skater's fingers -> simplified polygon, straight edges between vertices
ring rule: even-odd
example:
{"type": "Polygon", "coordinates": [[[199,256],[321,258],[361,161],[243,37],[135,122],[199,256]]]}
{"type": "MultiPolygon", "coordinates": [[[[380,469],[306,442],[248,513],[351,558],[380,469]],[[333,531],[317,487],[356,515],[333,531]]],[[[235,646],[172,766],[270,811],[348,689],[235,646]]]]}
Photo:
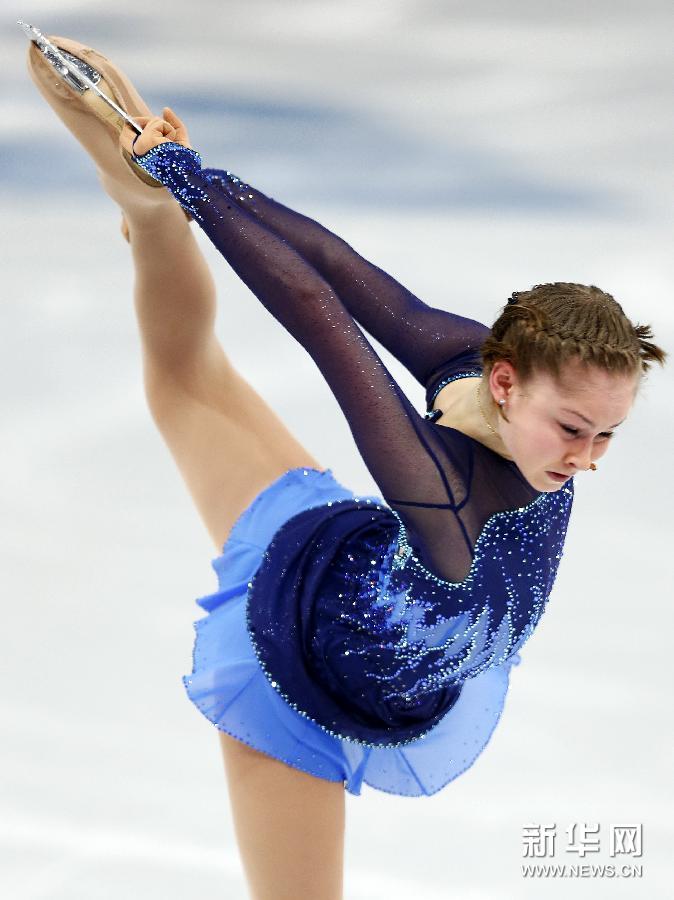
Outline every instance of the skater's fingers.
{"type": "Polygon", "coordinates": [[[191,147],[189,136],[186,126],[173,110],[169,107],[164,107],[163,111],[164,119],[174,127],[175,131],[175,135],[174,140],[184,146],[191,147]]]}
{"type": "Polygon", "coordinates": [[[163,118],[159,116],[154,116],[149,118],[143,127],[143,130],[149,133],[156,131],[158,134],[166,136],[174,133],[175,131],[174,127],[167,121],[163,118]]]}
{"type": "Polygon", "coordinates": [[[169,114],[165,119],[160,116],[135,116],[135,122],[143,129],[139,135],[127,122],[123,127],[120,137],[120,142],[123,148],[131,155],[142,156],[160,144],[171,141],[189,147],[189,140],[186,129],[181,121],[169,108],[165,108],[164,112],[169,114]]]}
{"type": "Polygon", "coordinates": [[[135,139],[134,146],[135,154],[139,156],[143,155],[160,144],[170,141],[176,141],[176,131],[170,124],[160,117],[155,116],[149,119],[143,128],[142,133],[135,139]]]}
{"type": "Polygon", "coordinates": [[[184,124],[173,110],[169,107],[163,107],[163,115],[165,120],[172,124],[174,128],[184,127],[184,124]]]}

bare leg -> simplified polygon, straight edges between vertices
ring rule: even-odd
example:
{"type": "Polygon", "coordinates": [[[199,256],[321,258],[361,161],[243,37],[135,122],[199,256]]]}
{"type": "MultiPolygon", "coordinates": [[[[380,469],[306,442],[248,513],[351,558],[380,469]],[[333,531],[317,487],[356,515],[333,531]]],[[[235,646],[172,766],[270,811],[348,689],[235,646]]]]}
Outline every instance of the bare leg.
{"type": "Polygon", "coordinates": [[[204,258],[180,208],[173,204],[159,215],[132,209],[125,210],[135,268],[135,306],[141,334],[145,390],[151,414],[168,446],[216,547],[220,550],[236,518],[260,491],[290,468],[301,466],[321,467],[317,460],[298,442],[267,403],[234,368],[214,334],[216,303],[213,281],[204,258]]]}
{"type": "MultiPolygon", "coordinates": [[[[55,88],[53,73],[34,54],[32,75],[45,99],[93,158],[105,191],[121,206],[127,222],[135,270],[135,305],[142,343],[144,381],[150,411],[173,456],[217,549],[221,549],[235,519],[256,494],[290,467],[320,465],[294,437],[267,404],[232,366],[213,332],[216,306],[214,286],[210,273],[182,211],[166,191],[143,186],[121,158],[109,129],[84,109],[66,88],[55,88]]],[[[218,732],[229,783],[230,802],[243,861],[255,900],[307,897],[317,900],[341,898],[344,816],[344,785],[312,777],[218,732]]]]}
{"type": "Polygon", "coordinates": [[[254,751],[220,732],[221,742],[239,848],[254,900],[341,900],[343,893],[343,870],[345,815],[345,794],[342,782],[332,782],[317,778],[254,751]]]}
{"type": "MultiPolygon", "coordinates": [[[[266,403],[231,365],[213,331],[217,301],[212,277],[181,209],[165,189],[146,186],[120,156],[118,133],[91,113],[72,90],[61,84],[34,45],[29,46],[28,71],[44,98],[92,158],[104,190],[122,208],[128,227],[135,268],[135,304],[141,334],[145,386],[150,411],[175,460],[208,531],[220,550],[236,518],[257,494],[290,467],[321,466],[295,438],[266,403]]],[[[151,114],[147,106],[140,112],[151,114]]]]}

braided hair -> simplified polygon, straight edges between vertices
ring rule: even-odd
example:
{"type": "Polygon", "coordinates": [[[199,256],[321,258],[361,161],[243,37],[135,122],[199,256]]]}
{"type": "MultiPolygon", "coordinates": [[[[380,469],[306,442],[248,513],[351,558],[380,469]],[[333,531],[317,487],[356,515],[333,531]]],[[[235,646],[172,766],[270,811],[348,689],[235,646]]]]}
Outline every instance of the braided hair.
{"type": "Polygon", "coordinates": [[[668,354],[652,342],[653,335],[650,325],[633,324],[614,297],[595,286],[564,282],[534,285],[530,290],[513,292],[480,349],[486,377],[497,360],[511,361],[523,383],[540,371],[550,373],[556,380],[561,381],[564,364],[573,359],[618,375],[645,375],[654,360],[663,366],[668,354]]]}

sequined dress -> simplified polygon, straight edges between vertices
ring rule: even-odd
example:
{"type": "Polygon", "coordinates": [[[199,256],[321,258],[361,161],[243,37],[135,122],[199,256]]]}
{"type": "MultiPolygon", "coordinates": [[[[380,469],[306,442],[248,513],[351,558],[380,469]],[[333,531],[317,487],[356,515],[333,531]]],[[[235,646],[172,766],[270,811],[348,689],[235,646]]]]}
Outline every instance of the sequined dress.
{"type": "Polygon", "coordinates": [[[260,496],[241,517],[215,565],[220,590],[196,601],[209,615],[198,622],[192,675],[184,679],[188,694],[206,716],[225,731],[290,764],[330,780],[340,780],[356,795],[364,783],[383,791],[407,795],[433,794],[472,764],[489,740],[505,703],[510,669],[543,613],[557,573],[573,500],[572,479],[555,492],[537,492],[513,463],[462,432],[436,422],[435,397],[447,382],[481,374],[479,349],[490,329],[476,320],[428,306],[321,225],[271,199],[227,171],[202,168],[198,152],[168,141],[136,159],[195,219],[225,259],[267,309],[311,355],[347,418],[355,443],[382,496],[357,497],[326,472],[292,470],[260,496]],[[426,390],[426,415],[417,412],[365,335],[366,331],[391,352],[426,390]]]}

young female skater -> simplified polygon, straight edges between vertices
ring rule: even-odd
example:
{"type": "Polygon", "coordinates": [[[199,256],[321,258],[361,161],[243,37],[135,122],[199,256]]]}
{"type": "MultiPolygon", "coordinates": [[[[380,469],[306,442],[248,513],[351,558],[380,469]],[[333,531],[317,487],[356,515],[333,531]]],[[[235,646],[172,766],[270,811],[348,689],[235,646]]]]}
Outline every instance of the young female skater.
{"type": "Polygon", "coordinates": [[[50,40],[143,128],[140,136],[92,90],[53,68],[54,59],[31,43],[28,69],[44,97],[94,159],[105,191],[120,204],[135,266],[135,302],[142,339],[145,388],[151,413],[169,447],[220,554],[213,560],[219,590],[196,601],[207,614],[197,621],[192,673],[183,679],[190,699],[219,730],[239,848],[253,897],[332,899],[342,895],[344,788],[358,795],[362,784],[408,797],[434,793],[471,766],[489,740],[503,709],[510,669],[544,611],[559,566],[572,503],[574,475],[595,468],[630,411],[649,361],[664,363],[666,353],[652,343],[650,326],[632,324],[614,298],[593,286],[555,282],[512,294],[491,329],[473,319],[429,307],[321,225],[272,200],[224,170],[203,169],[182,122],[168,107],[156,118],[120,71],[94,50],[55,36],[50,40]],[[194,218],[250,290],[307,350],[334,393],[381,496],[356,496],[304,449],[230,363],[214,335],[215,303],[212,280],[187,222],[194,218]],[[419,414],[385,368],[360,326],[392,352],[426,389],[427,415],[419,414]]]}

